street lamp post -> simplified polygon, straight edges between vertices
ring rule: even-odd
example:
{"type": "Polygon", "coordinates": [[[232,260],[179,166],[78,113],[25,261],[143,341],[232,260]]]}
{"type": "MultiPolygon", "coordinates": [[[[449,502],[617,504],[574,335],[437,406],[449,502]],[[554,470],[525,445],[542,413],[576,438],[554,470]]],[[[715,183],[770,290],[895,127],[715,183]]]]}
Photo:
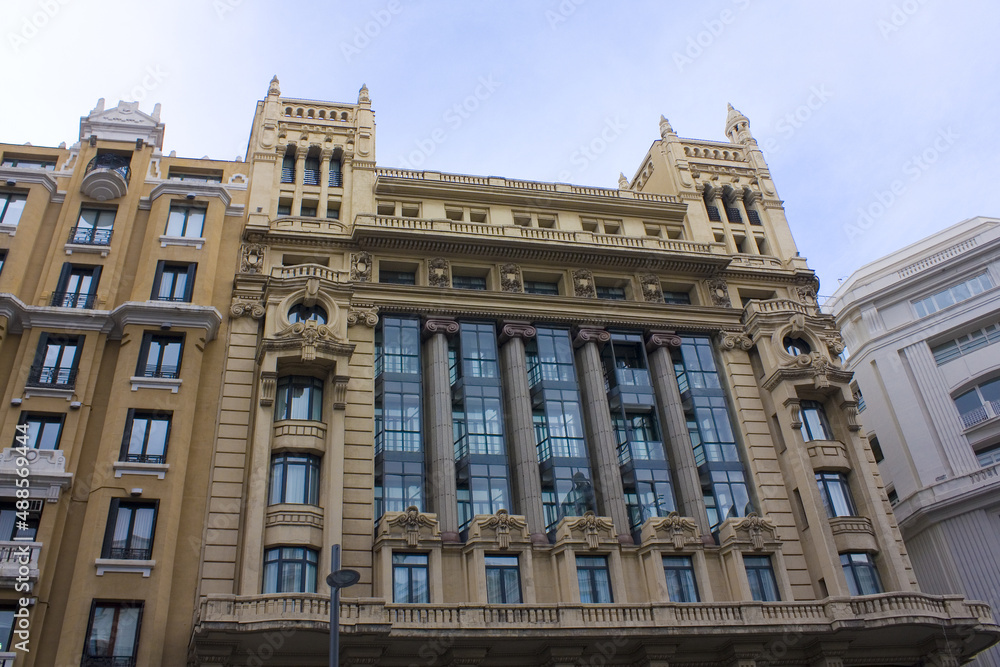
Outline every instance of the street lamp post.
{"type": "Polygon", "coordinates": [[[340,590],[355,584],[360,580],[360,573],[354,570],[340,568],[340,545],[333,545],[331,549],[331,571],[326,580],[330,588],[330,636],[329,667],[339,667],[339,606],[340,590]]]}

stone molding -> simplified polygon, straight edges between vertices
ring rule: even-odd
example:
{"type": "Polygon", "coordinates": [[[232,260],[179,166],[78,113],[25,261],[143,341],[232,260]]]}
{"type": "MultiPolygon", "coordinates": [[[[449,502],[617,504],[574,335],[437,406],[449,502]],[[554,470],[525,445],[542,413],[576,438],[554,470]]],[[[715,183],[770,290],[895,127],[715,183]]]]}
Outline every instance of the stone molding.
{"type": "Polygon", "coordinates": [[[500,345],[504,344],[512,338],[519,338],[526,340],[533,338],[537,335],[537,329],[530,323],[526,321],[518,321],[508,320],[501,323],[499,338],[500,345]]]}

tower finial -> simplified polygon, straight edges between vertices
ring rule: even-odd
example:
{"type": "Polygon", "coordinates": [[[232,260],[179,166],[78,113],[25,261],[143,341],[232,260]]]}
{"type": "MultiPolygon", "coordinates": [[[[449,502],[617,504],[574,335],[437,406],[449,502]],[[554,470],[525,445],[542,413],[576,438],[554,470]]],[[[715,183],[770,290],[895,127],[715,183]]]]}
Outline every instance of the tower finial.
{"type": "Polygon", "coordinates": [[[618,185],[620,190],[629,190],[629,182],[627,178],[621,171],[618,181],[618,185]]]}
{"type": "Polygon", "coordinates": [[[358,102],[360,104],[370,104],[370,100],[369,91],[366,84],[363,84],[360,90],[359,89],[358,102]]]}
{"type": "Polygon", "coordinates": [[[741,112],[733,107],[732,103],[727,103],[728,111],[726,125],[726,134],[732,143],[748,144],[754,141],[749,128],[750,123],[748,118],[741,112]]]}
{"type": "Polygon", "coordinates": [[[270,82],[268,93],[269,97],[270,95],[279,96],[280,94],[279,82],[276,75],[274,75],[270,82]]]}
{"type": "Polygon", "coordinates": [[[661,114],[659,123],[659,127],[661,138],[666,139],[668,135],[675,134],[674,130],[665,116],[661,114]]]}

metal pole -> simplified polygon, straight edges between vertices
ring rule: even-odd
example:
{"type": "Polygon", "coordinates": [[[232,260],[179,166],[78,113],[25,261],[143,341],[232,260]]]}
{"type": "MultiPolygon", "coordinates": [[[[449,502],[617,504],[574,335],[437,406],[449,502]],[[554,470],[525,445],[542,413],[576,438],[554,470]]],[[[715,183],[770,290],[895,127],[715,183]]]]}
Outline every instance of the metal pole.
{"type": "MultiPolygon", "coordinates": [[[[339,599],[340,587],[331,583],[330,588],[330,652],[329,663],[330,667],[339,667],[339,599]]],[[[340,569],[340,544],[332,545],[331,552],[331,575],[340,569]]]]}

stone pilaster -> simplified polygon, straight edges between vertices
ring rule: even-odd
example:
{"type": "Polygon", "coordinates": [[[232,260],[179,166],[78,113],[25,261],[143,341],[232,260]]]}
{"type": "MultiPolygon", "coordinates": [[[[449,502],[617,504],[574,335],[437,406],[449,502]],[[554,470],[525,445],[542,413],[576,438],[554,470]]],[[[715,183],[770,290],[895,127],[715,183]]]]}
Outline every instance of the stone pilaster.
{"type": "Polygon", "coordinates": [[[619,541],[623,544],[632,544],[622,482],[618,464],[617,443],[607,398],[603,368],[597,344],[610,342],[610,334],[602,328],[584,326],[576,329],[573,344],[576,349],[576,359],[589,454],[594,477],[594,487],[599,513],[612,519],[619,541]]]}
{"type": "Polygon", "coordinates": [[[701,535],[708,536],[711,532],[685,415],[669,348],[681,346],[681,338],[670,331],[649,331],[646,337],[646,346],[651,378],[657,400],[658,415],[666,436],[664,443],[672,471],[673,484],[680,514],[693,518],[696,522],[701,535]]]}
{"type": "Polygon", "coordinates": [[[525,340],[535,337],[537,330],[527,322],[508,321],[502,323],[499,335],[501,371],[503,386],[507,446],[511,473],[511,482],[516,511],[526,517],[532,541],[536,543],[547,544],[537,453],[537,446],[532,419],[532,408],[525,350],[525,340]]]}
{"type": "Polygon", "coordinates": [[[423,323],[423,373],[425,440],[425,459],[427,464],[426,489],[431,511],[437,514],[443,542],[459,542],[452,408],[447,336],[459,332],[459,324],[453,320],[444,318],[426,318],[423,323]]]}

